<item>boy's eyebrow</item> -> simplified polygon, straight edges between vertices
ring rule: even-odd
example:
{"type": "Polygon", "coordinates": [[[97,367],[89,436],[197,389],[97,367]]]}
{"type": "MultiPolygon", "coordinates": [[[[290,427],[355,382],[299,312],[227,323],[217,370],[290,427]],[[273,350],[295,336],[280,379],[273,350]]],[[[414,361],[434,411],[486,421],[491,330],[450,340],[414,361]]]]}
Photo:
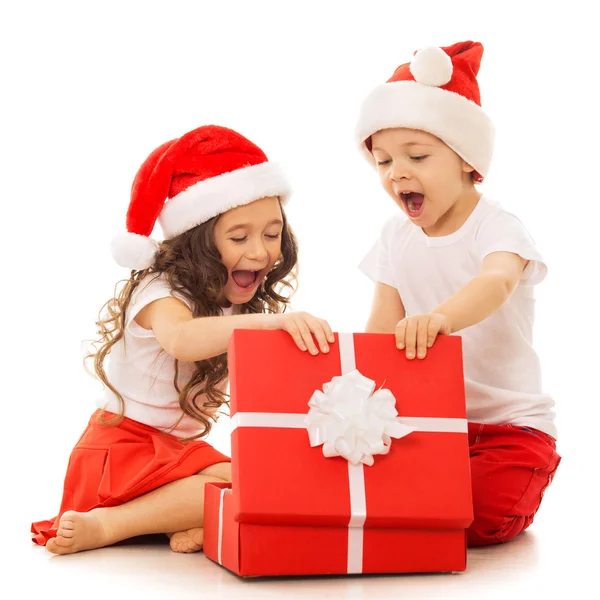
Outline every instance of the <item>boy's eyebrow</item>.
{"type": "MultiPolygon", "coordinates": [[[[241,224],[236,224],[231,227],[225,232],[226,234],[231,232],[237,229],[246,228],[250,228],[252,224],[246,223],[239,223],[241,224]]],[[[275,219],[266,224],[268,225],[266,226],[277,225],[283,225],[283,221],[280,219],[275,219]]]]}
{"type": "MultiPolygon", "coordinates": [[[[404,147],[409,146],[432,146],[434,145],[429,143],[423,142],[417,142],[411,141],[413,142],[407,142],[403,144],[400,145],[404,147]]],[[[373,147],[371,151],[373,151],[372,152],[376,150],[385,151],[383,148],[377,147],[373,147]]]]}

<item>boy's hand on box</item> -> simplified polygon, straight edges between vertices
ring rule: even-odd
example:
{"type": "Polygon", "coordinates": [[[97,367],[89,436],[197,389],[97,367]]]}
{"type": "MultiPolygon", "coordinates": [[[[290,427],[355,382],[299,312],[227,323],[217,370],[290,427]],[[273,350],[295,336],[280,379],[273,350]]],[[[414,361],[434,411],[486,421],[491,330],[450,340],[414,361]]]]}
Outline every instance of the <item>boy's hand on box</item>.
{"type": "Polygon", "coordinates": [[[318,354],[318,349],[313,336],[316,340],[322,352],[329,352],[329,343],[334,343],[335,339],[332,331],[327,321],[318,318],[306,312],[293,312],[280,315],[280,329],[288,332],[292,337],[299,348],[304,351],[308,351],[314,355],[318,354]]]}
{"type": "Polygon", "coordinates": [[[450,320],[446,315],[435,313],[413,316],[402,319],[397,325],[395,331],[397,348],[406,350],[406,358],[411,359],[417,357],[421,359],[425,357],[428,349],[432,346],[435,340],[438,335],[447,335],[452,332],[452,328],[450,320]]]}

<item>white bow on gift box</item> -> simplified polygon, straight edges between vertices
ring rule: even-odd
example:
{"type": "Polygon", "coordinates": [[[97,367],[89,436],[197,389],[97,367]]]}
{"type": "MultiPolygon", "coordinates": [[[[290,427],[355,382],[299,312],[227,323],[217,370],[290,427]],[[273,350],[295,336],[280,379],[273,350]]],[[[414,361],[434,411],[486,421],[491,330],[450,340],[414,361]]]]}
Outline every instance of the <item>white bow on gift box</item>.
{"type": "Polygon", "coordinates": [[[380,389],[374,393],[375,382],[367,378],[356,369],[341,376],[334,377],[329,383],[324,384],[323,391],[315,390],[308,404],[310,408],[305,421],[309,435],[310,445],[314,447],[322,444],[324,457],[342,456],[354,465],[362,464],[370,466],[374,464],[374,455],[386,455],[390,450],[392,438],[399,439],[416,430],[398,421],[398,413],[395,407],[396,400],[390,390],[380,389]]]}

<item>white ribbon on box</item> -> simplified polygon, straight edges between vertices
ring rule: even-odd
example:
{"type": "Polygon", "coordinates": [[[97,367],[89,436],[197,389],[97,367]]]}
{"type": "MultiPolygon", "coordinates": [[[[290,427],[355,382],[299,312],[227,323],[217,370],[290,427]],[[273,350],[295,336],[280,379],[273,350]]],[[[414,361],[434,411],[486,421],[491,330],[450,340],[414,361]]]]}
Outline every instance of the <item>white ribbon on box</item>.
{"type": "MultiPolygon", "coordinates": [[[[366,517],[366,498],[364,474],[364,465],[372,466],[375,455],[384,455],[389,452],[393,438],[398,439],[415,431],[428,432],[447,432],[468,433],[468,420],[457,418],[399,417],[395,407],[396,400],[390,390],[380,389],[373,394],[375,383],[361,374],[356,368],[353,334],[340,333],[338,337],[339,343],[342,376],[335,377],[323,386],[323,392],[316,390],[308,403],[310,407],[308,414],[298,413],[236,413],[231,420],[231,432],[240,427],[258,427],[308,429],[310,446],[323,445],[323,453],[325,457],[341,456],[348,460],[351,516],[348,525],[348,573],[362,573],[363,555],[363,528],[366,517]]],[[[222,530],[222,505],[219,517],[219,534],[222,530]]],[[[219,535],[219,560],[221,555],[221,536],[219,535]]]]}
{"type": "Polygon", "coordinates": [[[218,555],[217,559],[219,564],[223,566],[222,559],[222,553],[223,521],[224,501],[224,497],[225,493],[231,493],[231,488],[222,488],[220,492],[219,512],[218,529],[218,555]]]}

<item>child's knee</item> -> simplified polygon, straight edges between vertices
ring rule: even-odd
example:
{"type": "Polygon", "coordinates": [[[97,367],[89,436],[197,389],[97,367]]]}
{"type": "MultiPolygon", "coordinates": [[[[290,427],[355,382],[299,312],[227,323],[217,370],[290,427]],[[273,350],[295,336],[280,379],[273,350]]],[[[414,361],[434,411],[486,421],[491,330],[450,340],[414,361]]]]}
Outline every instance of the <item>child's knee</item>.
{"type": "Polygon", "coordinates": [[[504,543],[510,541],[527,528],[532,523],[533,517],[515,516],[499,516],[495,517],[476,515],[473,522],[467,531],[467,543],[469,547],[490,545],[504,543]]]}
{"type": "Polygon", "coordinates": [[[206,468],[199,472],[199,474],[216,478],[226,482],[231,482],[232,477],[231,474],[231,462],[223,462],[221,463],[217,463],[206,468]]]}

